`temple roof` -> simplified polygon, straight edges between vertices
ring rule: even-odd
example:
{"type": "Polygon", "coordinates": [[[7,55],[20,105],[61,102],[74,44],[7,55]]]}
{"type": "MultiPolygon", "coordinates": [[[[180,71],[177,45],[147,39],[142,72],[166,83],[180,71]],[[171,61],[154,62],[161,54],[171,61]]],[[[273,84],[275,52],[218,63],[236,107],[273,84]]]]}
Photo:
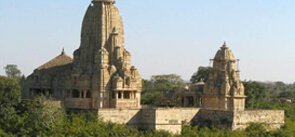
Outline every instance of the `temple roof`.
{"type": "Polygon", "coordinates": [[[46,69],[55,67],[64,65],[72,63],[73,59],[67,55],[65,54],[64,49],[63,49],[60,55],[56,57],[44,64],[39,67],[38,66],[38,70],[46,69]]]}
{"type": "Polygon", "coordinates": [[[226,43],[224,42],[223,46],[218,51],[215,56],[214,59],[215,60],[228,60],[235,61],[236,59],[234,55],[231,50],[227,47],[226,43]]]}

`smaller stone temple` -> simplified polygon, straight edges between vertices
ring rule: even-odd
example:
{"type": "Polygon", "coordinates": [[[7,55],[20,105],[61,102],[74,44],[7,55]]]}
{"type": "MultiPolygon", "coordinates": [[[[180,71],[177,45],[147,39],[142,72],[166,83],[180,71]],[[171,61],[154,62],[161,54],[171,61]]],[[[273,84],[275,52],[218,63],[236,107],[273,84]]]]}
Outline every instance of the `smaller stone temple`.
{"type": "Polygon", "coordinates": [[[202,98],[203,104],[202,102],[202,107],[207,109],[233,111],[243,111],[245,108],[245,100],[246,96],[244,94],[244,87],[242,82],[240,79],[239,69],[238,71],[237,66],[238,61],[235,57],[231,50],[226,46],[225,42],[222,47],[217,52],[213,60],[213,66],[209,74],[209,77],[205,85],[204,89],[204,93],[202,98]]]}

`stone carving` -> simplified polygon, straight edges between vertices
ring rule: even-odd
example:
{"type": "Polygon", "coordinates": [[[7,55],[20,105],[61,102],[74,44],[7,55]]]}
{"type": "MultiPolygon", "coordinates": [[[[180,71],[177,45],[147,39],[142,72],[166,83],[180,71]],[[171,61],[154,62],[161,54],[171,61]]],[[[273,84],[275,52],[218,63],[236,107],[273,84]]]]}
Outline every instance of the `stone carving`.
{"type": "Polygon", "coordinates": [[[29,76],[23,86],[23,97],[28,98],[33,98],[46,92],[50,93],[52,98],[64,101],[66,108],[77,109],[89,109],[112,108],[140,108],[141,82],[141,78],[138,71],[131,64],[131,55],[124,47],[124,31],[122,20],[118,10],[114,5],[115,0],[93,0],[91,5],[88,8],[83,21],[81,33],[81,45],[74,53],[74,59],[66,55],[64,51],[57,57],[35,70],[34,73],[29,76]]]}

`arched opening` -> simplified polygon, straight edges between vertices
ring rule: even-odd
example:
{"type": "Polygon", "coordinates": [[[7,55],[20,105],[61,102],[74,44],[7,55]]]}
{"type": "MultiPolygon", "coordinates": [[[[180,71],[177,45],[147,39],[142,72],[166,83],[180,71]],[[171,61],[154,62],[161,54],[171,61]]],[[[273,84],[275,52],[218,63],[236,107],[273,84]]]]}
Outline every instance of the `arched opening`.
{"type": "Polygon", "coordinates": [[[122,92],[118,92],[118,98],[121,99],[122,99],[122,92]]]}
{"type": "Polygon", "coordinates": [[[34,89],[32,90],[33,92],[33,96],[35,97],[39,97],[43,96],[42,89],[34,89]]]}
{"type": "Polygon", "coordinates": [[[188,107],[193,107],[194,105],[194,97],[192,96],[188,96],[187,98],[188,102],[187,106],[188,104],[188,107]]]}
{"type": "Polygon", "coordinates": [[[124,99],[130,99],[130,92],[128,91],[124,91],[126,92],[123,92],[124,99]]]}
{"type": "Polygon", "coordinates": [[[92,95],[90,90],[88,90],[87,89],[86,98],[91,98],[92,95]]]}
{"type": "Polygon", "coordinates": [[[80,94],[79,90],[75,89],[72,91],[72,97],[75,98],[79,98],[80,94]]]}

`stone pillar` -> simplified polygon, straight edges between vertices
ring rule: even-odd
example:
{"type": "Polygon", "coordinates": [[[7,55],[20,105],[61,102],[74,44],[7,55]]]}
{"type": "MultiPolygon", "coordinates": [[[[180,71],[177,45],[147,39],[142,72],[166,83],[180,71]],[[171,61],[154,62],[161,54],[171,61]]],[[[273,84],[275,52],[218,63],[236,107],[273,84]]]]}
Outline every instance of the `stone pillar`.
{"type": "Polygon", "coordinates": [[[124,99],[124,92],[123,91],[119,92],[121,93],[121,99],[124,99]]]}
{"type": "Polygon", "coordinates": [[[48,97],[49,97],[49,90],[47,89],[45,89],[45,96],[48,97]]]}
{"type": "Polygon", "coordinates": [[[184,98],[184,105],[183,103],[184,107],[186,107],[188,106],[188,100],[186,95],[184,98]]]}
{"type": "Polygon", "coordinates": [[[79,98],[82,98],[82,92],[84,91],[79,90],[79,98]]]}
{"type": "Polygon", "coordinates": [[[197,107],[198,102],[196,96],[193,96],[193,106],[196,107],[197,107]]]}
{"type": "Polygon", "coordinates": [[[132,99],[132,91],[128,91],[129,97],[129,99],[132,99]]]}
{"type": "Polygon", "coordinates": [[[141,98],[141,94],[139,93],[140,92],[136,93],[137,104],[137,108],[140,108],[141,106],[141,102],[140,104],[141,100],[140,102],[141,98]]]}
{"type": "Polygon", "coordinates": [[[225,107],[224,105],[225,108],[223,109],[228,110],[228,98],[225,98],[225,107]]]}
{"type": "Polygon", "coordinates": [[[99,108],[103,108],[103,102],[104,96],[103,98],[103,93],[100,93],[100,98],[99,96],[100,101],[99,104],[99,108]]]}

